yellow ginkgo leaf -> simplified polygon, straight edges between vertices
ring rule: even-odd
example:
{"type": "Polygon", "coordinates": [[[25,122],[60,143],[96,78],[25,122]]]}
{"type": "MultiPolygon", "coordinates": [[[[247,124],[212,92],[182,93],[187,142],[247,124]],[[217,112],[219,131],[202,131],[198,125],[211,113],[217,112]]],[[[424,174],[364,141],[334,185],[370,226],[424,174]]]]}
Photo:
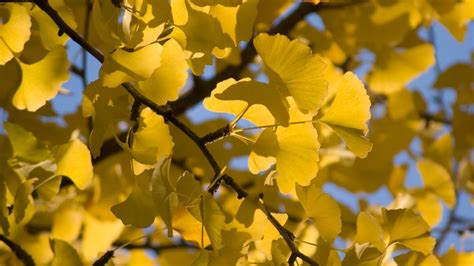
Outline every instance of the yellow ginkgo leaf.
{"type": "Polygon", "coordinates": [[[237,6],[241,4],[242,2],[242,0],[191,0],[191,2],[199,6],[212,6],[216,5],[229,6],[237,6]]]}
{"type": "Polygon", "coordinates": [[[407,89],[403,88],[387,95],[388,99],[388,103],[387,106],[390,117],[395,120],[402,119],[413,118],[411,119],[417,118],[418,113],[416,108],[415,101],[414,93],[407,89]]]}
{"type": "MultiPolygon", "coordinates": [[[[261,209],[257,208],[254,213],[254,222],[244,231],[251,234],[252,239],[254,242],[257,250],[255,251],[258,255],[262,254],[265,255],[268,260],[272,260],[272,244],[274,240],[281,238],[281,236],[277,229],[271,224],[266,215],[261,209]]],[[[284,225],[288,219],[288,215],[281,213],[272,213],[273,217],[282,225],[284,225]]]]}
{"type": "Polygon", "coordinates": [[[277,131],[277,137],[280,148],[276,156],[276,169],[278,173],[277,182],[281,192],[288,193],[292,191],[296,183],[303,185],[308,185],[313,178],[317,176],[319,156],[318,152],[320,145],[318,141],[318,135],[316,129],[310,124],[297,124],[286,128],[280,127],[277,131]]]}
{"type": "Polygon", "coordinates": [[[412,250],[420,252],[425,255],[431,254],[436,243],[436,239],[435,238],[430,236],[429,232],[428,232],[423,235],[415,238],[405,240],[398,242],[400,244],[412,250]]]}
{"type": "Polygon", "coordinates": [[[456,4],[447,12],[441,15],[440,21],[449,31],[456,39],[457,41],[462,42],[464,39],[467,28],[468,23],[474,18],[474,1],[470,0],[463,1],[456,1],[456,4]]]}
{"type": "Polygon", "coordinates": [[[54,214],[52,224],[51,237],[56,239],[60,239],[69,242],[76,240],[80,233],[83,224],[84,216],[84,211],[81,205],[76,202],[72,201],[65,201],[58,209],[54,214]]]}
{"type": "Polygon", "coordinates": [[[473,265],[474,263],[474,252],[464,252],[458,253],[454,247],[451,247],[440,259],[442,265],[462,266],[467,265],[473,265]]]}
{"type": "Polygon", "coordinates": [[[6,235],[7,237],[9,234],[9,229],[10,227],[8,219],[9,213],[8,215],[7,200],[7,193],[5,181],[3,176],[0,176],[0,224],[2,231],[2,233],[6,235]]]}
{"type": "MultiPolygon", "coordinates": [[[[276,159],[277,181],[278,186],[281,192],[286,193],[292,192],[296,184],[304,186],[309,185],[311,180],[317,175],[318,171],[319,154],[318,153],[320,145],[318,139],[318,134],[312,123],[296,123],[292,124],[288,127],[278,127],[275,133],[277,137],[279,148],[278,153],[275,155],[276,159]]],[[[290,108],[290,121],[311,121],[311,114],[302,114],[293,102],[290,108]]]]}
{"type": "Polygon", "coordinates": [[[161,62],[158,68],[155,69],[150,78],[139,83],[139,89],[143,94],[156,103],[160,105],[164,105],[169,101],[173,101],[177,99],[179,94],[179,90],[186,84],[187,76],[187,65],[185,56],[183,50],[175,40],[171,39],[165,43],[161,55],[161,62]]]}
{"type": "Polygon", "coordinates": [[[370,118],[370,100],[362,83],[352,72],[347,72],[339,83],[335,97],[331,105],[320,121],[329,125],[346,143],[349,148],[358,156],[364,158],[371,149],[372,145],[365,137],[368,130],[367,122],[370,118]]]}
{"type": "Polygon", "coordinates": [[[140,175],[135,177],[135,183],[132,191],[126,200],[111,207],[111,211],[115,214],[114,215],[120,219],[124,225],[131,225],[135,227],[142,228],[150,226],[153,222],[155,217],[154,204],[151,192],[149,188],[149,185],[151,177],[149,172],[145,172],[140,175]]]}
{"type": "Polygon", "coordinates": [[[112,137],[110,130],[119,120],[129,116],[130,115],[123,110],[127,110],[129,104],[127,91],[119,88],[107,88],[101,85],[100,79],[92,82],[86,87],[82,101],[82,112],[84,117],[91,117],[93,122],[93,127],[88,140],[89,147],[94,158],[97,158],[100,154],[103,142],[106,137],[112,137]]]}
{"type": "MultiPolygon", "coordinates": [[[[397,265],[412,266],[441,266],[440,262],[439,261],[436,257],[435,255],[431,254],[426,256],[420,253],[416,252],[409,252],[395,257],[394,259],[397,264],[397,265]]],[[[442,264],[445,265],[456,265],[454,264],[442,264]]]]}
{"type": "Polygon", "coordinates": [[[17,60],[22,72],[21,82],[13,97],[12,102],[15,107],[21,110],[26,109],[29,111],[35,111],[44,105],[49,100],[56,96],[60,89],[62,84],[69,79],[69,62],[67,58],[66,49],[62,46],[57,46],[47,54],[44,58],[37,62],[32,64],[27,64],[17,60]]]}
{"type": "Polygon", "coordinates": [[[171,2],[172,6],[173,17],[176,27],[171,35],[171,37],[175,38],[186,50],[190,52],[188,59],[192,72],[197,75],[202,74],[205,64],[212,64],[212,57],[211,53],[214,48],[224,49],[228,47],[233,47],[234,44],[230,36],[223,32],[222,28],[218,20],[206,12],[204,8],[198,9],[193,7],[188,1],[182,0],[176,0],[171,2]],[[206,35],[201,34],[202,29],[206,29],[206,35]]]}
{"type": "MultiPolygon", "coordinates": [[[[155,264],[155,259],[150,256],[149,255],[147,250],[143,249],[136,249],[130,251],[130,257],[127,265],[131,265],[150,266],[154,266],[155,264]]],[[[160,265],[164,265],[162,264],[160,263],[160,265]]]]}
{"type": "Polygon", "coordinates": [[[385,222],[390,238],[390,243],[401,242],[399,243],[404,244],[409,247],[412,246],[417,246],[418,243],[426,240],[425,235],[430,229],[429,225],[419,216],[415,214],[412,210],[408,209],[396,209],[388,210],[384,208],[382,210],[384,222],[385,222]]]}
{"type": "Polygon", "coordinates": [[[248,106],[257,105],[263,105],[273,116],[278,124],[285,126],[289,126],[289,111],[288,113],[289,104],[287,100],[280,95],[276,87],[263,83],[247,79],[243,79],[230,86],[223,92],[215,95],[216,98],[222,100],[242,100],[247,102],[248,106]]]}
{"type": "Polygon", "coordinates": [[[93,169],[90,152],[86,145],[77,139],[72,139],[69,143],[57,146],[53,150],[53,154],[56,160],[57,166],[55,173],[55,175],[60,176],[66,176],[71,179],[78,188],[82,190],[86,188],[90,183],[93,176],[93,169]]]}
{"type": "Polygon", "coordinates": [[[214,250],[219,250],[223,248],[222,230],[225,224],[225,216],[217,202],[209,193],[205,193],[201,198],[201,204],[200,206],[202,223],[204,227],[211,242],[212,246],[214,250]]]}
{"type": "Polygon", "coordinates": [[[23,182],[18,188],[15,194],[14,203],[14,207],[13,212],[15,217],[15,221],[17,224],[21,222],[25,217],[26,211],[29,205],[33,203],[33,199],[31,195],[33,191],[33,183],[38,180],[34,178],[33,179],[29,179],[23,182]]]}
{"type": "MultiPolygon", "coordinates": [[[[228,113],[237,116],[242,113],[243,110],[247,108],[248,103],[243,100],[221,100],[217,98],[217,95],[222,94],[230,87],[243,81],[249,81],[248,79],[244,79],[239,81],[231,78],[223,81],[217,84],[216,88],[212,91],[211,96],[204,99],[203,104],[206,109],[215,112],[224,113],[228,113]]],[[[269,125],[277,123],[274,117],[267,107],[260,105],[251,105],[242,117],[243,118],[252,122],[257,125],[269,125]]],[[[253,92],[251,96],[245,96],[248,97],[253,97],[253,92]]]]}
{"type": "Polygon", "coordinates": [[[91,261],[97,258],[101,252],[106,252],[114,241],[119,237],[122,232],[124,227],[121,221],[117,219],[112,221],[101,220],[86,212],[84,223],[84,228],[82,236],[82,254],[85,261],[91,261]]]}
{"type": "Polygon", "coordinates": [[[310,186],[304,187],[300,186],[296,186],[296,192],[299,200],[306,212],[306,216],[313,220],[322,238],[327,242],[332,243],[340,232],[342,227],[341,216],[341,211],[336,201],[328,195],[322,192],[314,181],[310,186]]]}
{"type": "Polygon", "coordinates": [[[362,212],[358,215],[357,222],[357,232],[355,242],[359,244],[370,243],[375,247],[381,252],[383,252],[386,246],[384,242],[383,230],[379,223],[371,216],[367,212],[362,212]]]}
{"type": "MultiPolygon", "coordinates": [[[[238,46],[241,41],[248,41],[252,37],[254,22],[257,15],[257,10],[258,0],[243,0],[245,1],[238,0],[242,3],[233,7],[225,6],[220,4],[211,6],[209,13],[219,21],[222,27],[223,32],[229,35],[233,39],[234,46],[238,46]]],[[[235,2],[235,0],[229,0],[235,2]]]]}
{"type": "MultiPolygon", "coordinates": [[[[58,28],[54,21],[40,8],[37,6],[31,10],[31,14],[33,21],[32,26],[32,38],[36,33],[40,37],[42,46],[48,50],[52,50],[55,46],[60,45],[64,45],[70,37],[66,34],[58,35],[58,28]]],[[[51,6],[56,10],[61,17],[71,28],[75,29],[77,28],[77,24],[71,9],[65,2],[65,0],[55,0],[50,2],[51,6]]]]}
{"type": "Polygon", "coordinates": [[[275,157],[279,150],[278,140],[276,135],[271,128],[267,128],[260,134],[249,155],[248,162],[249,169],[251,173],[256,174],[267,169],[271,166],[277,161],[275,157]]]}
{"type": "Polygon", "coordinates": [[[47,160],[51,158],[51,154],[49,150],[44,143],[40,142],[33,134],[22,127],[13,123],[5,122],[4,127],[7,134],[10,142],[13,149],[13,156],[17,159],[21,161],[34,164],[47,160]]]}
{"type": "Polygon", "coordinates": [[[259,34],[253,41],[256,49],[262,59],[271,83],[276,84],[283,95],[289,95],[293,97],[297,105],[302,111],[314,113],[318,110],[327,94],[327,82],[324,78],[323,73],[326,65],[319,56],[313,55],[310,48],[297,40],[290,41],[286,36],[282,35],[271,36],[267,34],[259,34]]]}
{"type": "Polygon", "coordinates": [[[368,83],[371,91],[378,93],[389,94],[403,88],[408,83],[423,72],[427,70],[435,61],[433,47],[429,44],[421,44],[421,45],[410,48],[400,52],[388,51],[384,49],[383,54],[377,55],[377,60],[373,69],[368,76],[368,83]]]}
{"type": "Polygon", "coordinates": [[[429,159],[422,159],[417,162],[417,167],[423,179],[426,188],[434,193],[442,199],[449,207],[453,207],[456,201],[456,198],[453,181],[452,181],[450,176],[446,169],[442,166],[429,159]]]}
{"type": "Polygon", "coordinates": [[[425,150],[425,156],[437,163],[443,166],[447,170],[451,170],[452,164],[453,150],[454,148],[452,135],[446,132],[434,141],[430,141],[429,145],[425,150]]]}
{"type": "Polygon", "coordinates": [[[140,81],[150,78],[153,73],[160,65],[160,58],[163,48],[159,43],[154,43],[134,51],[128,51],[121,49],[116,50],[111,54],[106,56],[100,72],[100,76],[104,86],[114,88],[125,82],[140,81]]]}
{"type": "Polygon", "coordinates": [[[222,249],[217,251],[212,252],[209,257],[209,266],[233,265],[237,265],[240,258],[246,255],[242,252],[242,248],[246,242],[250,239],[250,234],[244,232],[240,232],[234,229],[230,230],[222,230],[223,245],[224,244],[222,249]]]}
{"type": "MultiPolygon", "coordinates": [[[[179,208],[176,213],[173,217],[173,229],[177,231],[185,240],[193,242],[203,248],[211,244],[209,239],[208,234],[204,233],[203,235],[202,224],[198,218],[190,213],[186,208],[179,208]]],[[[197,203],[198,207],[199,212],[199,202],[200,198],[197,203]]]]}
{"type": "Polygon", "coordinates": [[[151,190],[154,207],[167,227],[168,231],[168,236],[171,237],[173,236],[172,218],[178,207],[178,197],[177,193],[173,189],[170,183],[169,176],[170,167],[171,159],[165,159],[162,164],[156,167],[153,173],[151,180],[151,190]]]}
{"type": "Polygon", "coordinates": [[[437,195],[429,191],[424,190],[418,191],[413,194],[416,199],[416,205],[417,209],[420,213],[424,220],[429,224],[431,228],[435,227],[442,220],[443,214],[443,206],[440,201],[437,195]]]}
{"type": "Polygon", "coordinates": [[[0,22],[0,65],[3,65],[12,59],[17,54],[23,50],[25,43],[29,40],[31,32],[30,29],[32,23],[26,7],[18,4],[7,4],[9,3],[0,6],[0,22]]]}
{"type": "MultiPolygon", "coordinates": [[[[155,164],[171,154],[174,144],[168,126],[165,122],[163,117],[156,114],[149,108],[145,108],[140,115],[141,116],[138,130],[133,135],[133,140],[131,150],[134,160],[141,164],[150,165],[150,166],[155,164]]],[[[140,174],[142,170],[138,171],[135,171],[135,174],[140,174]]]]}
{"type": "MultiPolygon", "coordinates": [[[[383,253],[377,249],[373,247],[368,247],[364,249],[358,250],[355,246],[349,250],[343,260],[342,265],[372,266],[381,265],[383,257],[383,253]]],[[[340,265],[339,263],[335,265],[340,265]]]]}
{"type": "Polygon", "coordinates": [[[83,265],[83,264],[76,250],[70,245],[65,241],[58,239],[51,239],[50,241],[50,245],[52,250],[55,255],[53,260],[51,263],[52,266],[59,266],[64,265],[79,266],[83,265]]]}

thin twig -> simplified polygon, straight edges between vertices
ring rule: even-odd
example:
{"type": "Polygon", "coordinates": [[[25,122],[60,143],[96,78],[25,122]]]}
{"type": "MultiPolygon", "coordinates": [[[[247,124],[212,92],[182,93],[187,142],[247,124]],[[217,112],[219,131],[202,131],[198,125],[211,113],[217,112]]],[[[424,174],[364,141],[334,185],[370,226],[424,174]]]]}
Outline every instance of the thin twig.
{"type": "Polygon", "coordinates": [[[5,235],[0,234],[0,240],[8,246],[16,256],[19,260],[23,262],[25,266],[35,266],[35,263],[33,259],[29,253],[28,253],[18,245],[9,239],[4,236],[5,235]]]}
{"type": "Polygon", "coordinates": [[[318,263],[309,257],[299,251],[294,242],[295,238],[294,234],[282,226],[270,212],[265,205],[262,198],[261,204],[263,208],[262,208],[271,224],[275,227],[283,238],[290,250],[291,254],[288,260],[289,265],[294,265],[297,258],[301,258],[302,260],[306,262],[310,265],[315,265],[315,266],[319,265],[318,263]]]}
{"type": "Polygon", "coordinates": [[[448,215],[447,222],[443,228],[441,232],[439,237],[438,237],[434,248],[434,252],[439,255],[440,249],[441,247],[449,233],[456,220],[456,212],[459,205],[459,192],[456,192],[456,202],[454,206],[450,211],[448,215]]]}

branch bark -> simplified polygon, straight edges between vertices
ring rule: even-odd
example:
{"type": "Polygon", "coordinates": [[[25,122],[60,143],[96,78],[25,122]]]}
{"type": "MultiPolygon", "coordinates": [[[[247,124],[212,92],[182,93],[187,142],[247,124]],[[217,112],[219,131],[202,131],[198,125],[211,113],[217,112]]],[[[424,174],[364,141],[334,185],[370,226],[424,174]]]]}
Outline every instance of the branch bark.
{"type": "Polygon", "coordinates": [[[263,201],[263,194],[261,195],[262,202],[260,202],[263,208],[263,210],[271,224],[276,228],[286,243],[289,248],[291,252],[290,256],[288,260],[288,264],[292,266],[296,261],[297,258],[301,258],[304,261],[310,265],[316,266],[320,265],[318,263],[301,252],[299,250],[296,246],[294,242],[295,238],[294,234],[282,226],[270,212],[265,205],[263,201]]]}
{"type": "Polygon", "coordinates": [[[8,246],[16,256],[19,260],[23,262],[25,266],[35,266],[35,263],[33,259],[29,253],[28,253],[18,245],[6,237],[4,235],[0,234],[0,240],[8,246]]]}

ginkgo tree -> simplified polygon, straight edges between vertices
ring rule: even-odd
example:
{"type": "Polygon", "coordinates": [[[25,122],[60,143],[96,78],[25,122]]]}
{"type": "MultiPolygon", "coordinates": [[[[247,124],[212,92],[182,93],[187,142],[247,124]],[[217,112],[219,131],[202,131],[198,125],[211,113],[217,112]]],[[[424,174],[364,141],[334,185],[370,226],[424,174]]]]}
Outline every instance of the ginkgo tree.
{"type": "Polygon", "coordinates": [[[458,42],[466,39],[468,23],[474,19],[474,0],[431,1],[353,0],[310,1],[272,0],[0,0],[0,111],[2,122],[0,140],[0,265],[255,265],[473,265],[474,255],[468,232],[473,231],[474,218],[462,215],[474,193],[473,139],[474,70],[472,58],[443,69],[439,65],[439,54],[444,45],[436,45],[435,27],[445,28],[458,42]],[[436,102],[410,87],[411,82],[430,69],[436,69],[435,80],[428,91],[439,96],[436,102]],[[58,94],[69,100],[82,99],[77,111],[63,116],[53,105],[58,94]],[[70,93],[69,84],[78,77],[83,87],[81,95],[70,93]],[[444,247],[453,233],[463,248],[444,247]],[[383,204],[371,200],[371,195],[382,192],[389,201],[383,204]],[[455,92],[456,99],[444,105],[443,91],[455,92]],[[433,103],[442,106],[433,113],[433,103]],[[409,184],[418,177],[420,185],[409,184]],[[101,64],[94,69],[91,59],[101,64]]]}

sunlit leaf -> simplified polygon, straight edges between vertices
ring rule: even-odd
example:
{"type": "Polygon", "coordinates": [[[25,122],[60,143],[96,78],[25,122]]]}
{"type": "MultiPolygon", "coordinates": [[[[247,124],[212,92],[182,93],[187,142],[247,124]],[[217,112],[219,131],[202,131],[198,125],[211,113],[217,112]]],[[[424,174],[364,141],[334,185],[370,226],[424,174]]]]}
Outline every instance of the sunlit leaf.
{"type": "Polygon", "coordinates": [[[347,72],[339,83],[334,100],[328,110],[320,120],[331,126],[335,131],[346,143],[349,148],[358,156],[363,158],[366,157],[368,152],[372,149],[372,145],[365,136],[368,130],[367,122],[370,118],[370,101],[363,84],[352,72],[347,72]]]}
{"type": "Polygon", "coordinates": [[[201,199],[201,207],[202,223],[208,235],[214,250],[218,250],[223,248],[223,243],[222,230],[225,223],[225,217],[222,211],[217,202],[209,193],[205,193],[201,199]]]}
{"type": "Polygon", "coordinates": [[[216,98],[222,100],[242,100],[247,102],[248,106],[257,105],[263,105],[273,116],[278,124],[285,126],[289,126],[289,114],[288,112],[289,104],[285,99],[281,97],[276,87],[267,84],[246,79],[239,81],[227,88],[224,92],[215,95],[216,98]]]}
{"type": "Polygon", "coordinates": [[[51,158],[51,154],[49,150],[44,143],[40,142],[33,134],[22,127],[13,123],[5,122],[3,126],[5,129],[13,149],[13,156],[19,160],[29,163],[35,164],[51,158]]]}
{"type": "Polygon", "coordinates": [[[403,88],[409,82],[433,65],[435,61],[433,47],[429,44],[422,44],[399,52],[389,51],[391,52],[384,51],[385,54],[378,56],[375,65],[368,78],[368,84],[372,92],[389,94],[403,88]]]}
{"type": "Polygon", "coordinates": [[[150,188],[150,176],[148,172],[145,172],[140,175],[135,177],[135,183],[132,191],[126,200],[112,207],[111,210],[114,214],[116,216],[121,219],[124,225],[132,225],[139,228],[147,227],[153,223],[155,217],[154,204],[150,188]]]}
{"type": "Polygon", "coordinates": [[[15,4],[0,5],[0,22],[0,65],[3,65],[13,58],[16,53],[20,53],[23,49],[25,44],[30,37],[31,20],[26,7],[15,4]]]}
{"type": "Polygon", "coordinates": [[[160,61],[160,65],[155,69],[149,78],[139,83],[139,88],[143,93],[146,96],[160,105],[164,105],[169,101],[173,101],[177,99],[180,90],[185,84],[188,76],[187,71],[187,66],[184,53],[182,49],[177,42],[172,39],[164,44],[162,50],[160,59],[152,59],[155,60],[160,61]]]}
{"type": "MultiPolygon", "coordinates": [[[[141,112],[140,119],[139,128],[133,135],[133,140],[131,150],[134,160],[141,164],[150,165],[146,168],[151,168],[155,164],[171,154],[174,145],[168,126],[165,122],[163,117],[156,114],[150,109],[146,108],[141,112]]],[[[140,174],[142,170],[137,170],[138,168],[134,169],[135,174],[140,174]]]]}
{"type": "Polygon", "coordinates": [[[423,179],[426,188],[430,190],[440,197],[448,206],[453,207],[456,201],[456,198],[453,183],[449,174],[442,166],[428,159],[422,159],[417,162],[417,167],[423,179]]]}
{"type": "Polygon", "coordinates": [[[53,266],[69,265],[74,266],[78,266],[83,265],[81,260],[76,250],[66,242],[62,240],[58,239],[51,239],[50,242],[51,248],[55,255],[55,256],[51,264],[53,266]]]}
{"type": "Polygon", "coordinates": [[[267,169],[274,164],[275,164],[276,160],[275,156],[279,150],[279,146],[277,136],[271,128],[267,128],[260,134],[256,142],[252,148],[252,151],[249,155],[248,163],[250,172],[256,174],[267,169]]]}
{"type": "Polygon", "coordinates": [[[322,238],[331,244],[341,231],[342,224],[341,219],[341,211],[336,201],[327,194],[323,193],[314,181],[310,186],[304,187],[300,186],[296,186],[296,192],[301,203],[305,210],[307,216],[313,220],[322,238]]]}
{"type": "Polygon", "coordinates": [[[319,108],[327,94],[327,82],[323,76],[323,72],[325,64],[320,57],[313,55],[311,49],[302,43],[296,40],[290,41],[286,36],[280,35],[271,36],[267,34],[259,34],[254,40],[254,44],[266,67],[267,74],[270,79],[270,83],[277,85],[283,95],[289,95],[293,97],[298,107],[305,112],[316,112],[319,108]]]}
{"type": "Polygon", "coordinates": [[[55,97],[61,88],[62,84],[69,79],[69,63],[65,48],[61,46],[57,46],[46,55],[46,56],[36,63],[30,64],[24,63],[20,60],[17,60],[22,72],[22,78],[19,86],[13,97],[12,102],[15,107],[21,110],[26,109],[29,111],[36,111],[48,101],[55,97]]]}
{"type": "Polygon", "coordinates": [[[25,217],[26,211],[29,205],[33,203],[33,199],[31,195],[34,189],[33,184],[33,183],[38,180],[34,179],[30,179],[25,181],[20,185],[15,194],[14,203],[14,207],[13,212],[15,217],[15,221],[17,224],[21,222],[25,217]]]}
{"type": "Polygon", "coordinates": [[[111,54],[106,56],[100,72],[101,78],[104,86],[112,88],[119,86],[121,83],[135,81],[142,81],[151,77],[153,73],[160,65],[161,54],[164,47],[157,43],[153,43],[143,48],[133,51],[127,51],[120,48],[111,54]]]}
{"type": "Polygon", "coordinates": [[[357,222],[357,228],[356,243],[360,244],[369,243],[375,247],[381,252],[383,252],[386,246],[384,242],[383,232],[382,228],[378,222],[371,216],[367,212],[362,212],[358,215],[357,222]]]}
{"type": "Polygon", "coordinates": [[[173,215],[178,207],[178,196],[176,192],[172,187],[169,180],[170,176],[170,168],[171,159],[165,159],[161,165],[157,166],[153,172],[151,183],[151,190],[154,207],[155,208],[166,225],[168,230],[168,236],[171,237],[173,236],[173,230],[172,221],[173,215]]]}
{"type": "Polygon", "coordinates": [[[53,153],[57,164],[57,168],[55,172],[56,176],[66,176],[71,179],[78,188],[82,190],[87,188],[90,183],[93,176],[93,169],[90,152],[86,145],[77,139],[72,139],[69,143],[57,146],[53,149],[53,153]]]}

